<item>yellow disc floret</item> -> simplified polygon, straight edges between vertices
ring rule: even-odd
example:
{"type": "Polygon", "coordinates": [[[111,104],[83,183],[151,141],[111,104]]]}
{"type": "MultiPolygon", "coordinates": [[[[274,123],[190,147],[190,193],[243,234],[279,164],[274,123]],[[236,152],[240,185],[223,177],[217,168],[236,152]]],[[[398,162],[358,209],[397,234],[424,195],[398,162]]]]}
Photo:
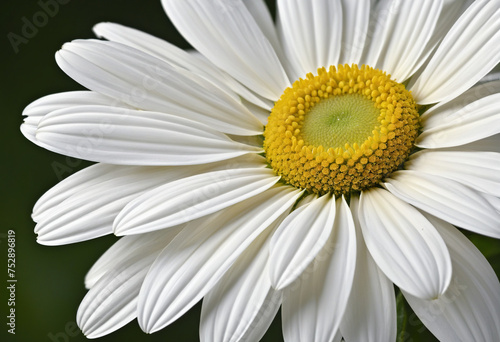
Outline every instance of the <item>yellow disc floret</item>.
{"type": "Polygon", "coordinates": [[[390,75],[367,66],[341,65],[337,67],[331,66],[328,71],[324,68],[318,69],[318,75],[308,74],[305,79],[298,79],[291,87],[286,89],[272,110],[264,134],[264,147],[267,159],[272,168],[287,183],[299,188],[321,194],[330,192],[336,195],[362,190],[374,186],[385,176],[396,169],[409,155],[420,126],[417,106],[410,93],[403,85],[390,79],[390,75]]]}

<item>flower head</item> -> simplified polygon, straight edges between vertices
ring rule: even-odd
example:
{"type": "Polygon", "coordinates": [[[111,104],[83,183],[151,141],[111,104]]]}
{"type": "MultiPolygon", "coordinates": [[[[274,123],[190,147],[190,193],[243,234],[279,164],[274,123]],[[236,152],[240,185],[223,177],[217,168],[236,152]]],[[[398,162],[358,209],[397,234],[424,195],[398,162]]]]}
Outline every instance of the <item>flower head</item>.
{"type": "Polygon", "coordinates": [[[200,54],[183,51],[148,34],[115,24],[103,23],[94,27],[97,35],[108,40],[80,40],[65,44],[55,57],[61,69],[89,90],[56,94],[39,99],[26,108],[22,133],[33,142],[52,151],[98,163],[58,183],[37,202],[33,211],[39,243],[50,245],[73,243],[113,233],[123,237],[98,260],[84,280],[89,290],[78,311],[78,324],[88,337],[98,337],[116,330],[136,317],[144,332],[156,332],[173,322],[203,298],[200,332],[201,341],[260,340],[280,307],[285,341],[375,340],[393,342],[396,338],[395,284],[424,323],[440,341],[500,340],[500,283],[482,254],[454,226],[499,239],[500,155],[498,150],[500,87],[498,74],[487,75],[500,61],[500,1],[321,1],[279,0],[276,25],[261,0],[163,0],[164,9],[177,28],[200,54]]]}

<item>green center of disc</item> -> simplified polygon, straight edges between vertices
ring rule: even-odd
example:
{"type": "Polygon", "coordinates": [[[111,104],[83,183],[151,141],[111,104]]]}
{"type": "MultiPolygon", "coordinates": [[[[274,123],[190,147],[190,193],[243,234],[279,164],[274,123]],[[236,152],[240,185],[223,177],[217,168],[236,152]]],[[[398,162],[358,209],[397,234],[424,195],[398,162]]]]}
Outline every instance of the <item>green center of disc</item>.
{"type": "Polygon", "coordinates": [[[374,128],[380,125],[378,118],[380,115],[380,110],[376,108],[374,102],[359,94],[345,94],[347,95],[332,96],[319,102],[306,113],[301,131],[304,141],[308,145],[323,146],[325,149],[343,147],[347,142],[352,146],[355,142],[359,145],[366,141],[367,137],[371,136],[374,128]]]}

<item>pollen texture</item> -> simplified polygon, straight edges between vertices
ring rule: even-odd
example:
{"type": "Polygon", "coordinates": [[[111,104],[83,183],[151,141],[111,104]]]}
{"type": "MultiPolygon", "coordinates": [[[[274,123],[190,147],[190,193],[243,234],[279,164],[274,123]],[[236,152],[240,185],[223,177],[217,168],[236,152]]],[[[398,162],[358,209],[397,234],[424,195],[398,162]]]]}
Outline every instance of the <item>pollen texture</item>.
{"type": "Polygon", "coordinates": [[[271,111],[264,135],[264,147],[268,163],[284,182],[301,189],[320,194],[331,193],[338,195],[366,189],[374,186],[405,161],[412,149],[420,127],[417,106],[410,93],[405,86],[390,79],[390,75],[368,66],[341,65],[337,68],[331,65],[328,70],[320,68],[317,75],[307,74],[306,78],[295,81],[291,87],[286,89],[271,111]]]}

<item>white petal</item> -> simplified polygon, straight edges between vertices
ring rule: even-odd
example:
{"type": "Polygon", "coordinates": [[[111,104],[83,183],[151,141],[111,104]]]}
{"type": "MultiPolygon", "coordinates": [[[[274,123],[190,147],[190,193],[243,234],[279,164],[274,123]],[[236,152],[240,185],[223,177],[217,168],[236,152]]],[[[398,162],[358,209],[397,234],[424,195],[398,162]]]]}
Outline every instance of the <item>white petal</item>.
{"type": "Polygon", "coordinates": [[[445,109],[439,112],[439,118],[434,119],[432,116],[427,120],[423,120],[423,131],[416,140],[416,146],[424,148],[441,148],[461,145],[485,138],[500,132],[500,112],[497,105],[500,101],[500,94],[495,94],[484,97],[461,108],[455,111],[445,109]]]}
{"type": "Polygon", "coordinates": [[[273,47],[280,60],[283,58],[283,53],[281,44],[279,39],[277,33],[273,19],[266,4],[265,0],[243,0],[243,2],[266,38],[267,38],[273,47]]]}
{"type": "Polygon", "coordinates": [[[452,272],[450,257],[444,242],[430,222],[416,209],[394,196],[384,189],[374,188],[362,192],[359,207],[359,219],[365,241],[371,255],[379,267],[395,285],[420,298],[435,298],[446,290],[449,284],[452,272]]]}
{"type": "Polygon", "coordinates": [[[340,0],[322,0],[312,1],[290,0],[279,0],[277,4],[278,8],[279,20],[280,25],[282,25],[283,43],[285,51],[291,62],[296,73],[295,78],[304,77],[309,72],[315,73],[319,67],[327,67],[338,64],[341,47],[342,33],[342,9],[340,0]]]}
{"type": "Polygon", "coordinates": [[[470,5],[475,0],[464,0],[460,1],[452,0],[444,0],[442,8],[431,36],[425,47],[422,51],[420,57],[416,58],[416,63],[413,70],[419,70],[414,74],[414,78],[418,77],[425,68],[421,68],[428,60],[438,45],[446,35],[455,22],[470,5]]]}
{"type": "Polygon", "coordinates": [[[371,42],[367,51],[366,64],[376,67],[389,73],[397,82],[402,82],[412,75],[419,64],[419,59],[427,43],[431,37],[441,11],[442,1],[427,0],[425,1],[386,1],[380,2],[372,23],[374,30],[371,42]]]}
{"type": "Polygon", "coordinates": [[[443,237],[449,249],[452,260],[454,277],[447,291],[440,297],[432,301],[427,301],[416,298],[406,293],[403,293],[412,308],[425,325],[442,342],[469,341],[500,341],[500,284],[496,275],[486,259],[474,245],[454,227],[447,223],[434,218],[429,218],[443,237]]]}
{"type": "Polygon", "coordinates": [[[370,14],[370,9],[371,5],[369,0],[351,1],[353,0],[342,0],[342,47],[340,53],[339,64],[360,64],[360,62],[365,45],[366,36],[368,29],[370,14]]]}
{"type": "Polygon", "coordinates": [[[500,214],[500,198],[496,196],[485,193],[481,193],[481,196],[495,209],[498,214],[500,214]]]}
{"type": "Polygon", "coordinates": [[[114,219],[126,204],[146,191],[178,179],[205,172],[223,170],[233,167],[248,168],[263,167],[265,164],[262,157],[254,155],[249,155],[226,161],[186,167],[150,167],[118,166],[102,164],[98,164],[83,170],[69,177],[58,184],[41,197],[35,206],[33,216],[38,223],[34,229],[38,236],[38,242],[45,245],[57,245],[73,243],[94,238],[111,233],[114,219]]]}
{"type": "Polygon", "coordinates": [[[224,71],[225,80],[228,85],[239,95],[241,96],[240,100],[247,109],[255,116],[255,112],[251,110],[245,102],[246,101],[267,112],[267,114],[265,117],[266,120],[262,120],[261,118],[256,116],[264,126],[267,122],[267,117],[271,110],[274,105],[274,101],[269,100],[262,97],[258,95],[254,92],[243,85],[226,73],[224,71]]]}
{"type": "Polygon", "coordinates": [[[459,183],[445,178],[424,173],[406,170],[392,173],[390,178],[384,184],[388,190],[396,196],[418,208],[423,210],[450,223],[477,233],[494,237],[500,237],[500,217],[493,206],[478,193],[470,188],[459,183]]]}
{"type": "Polygon", "coordinates": [[[150,266],[163,247],[167,245],[179,232],[180,227],[159,233],[144,234],[138,237],[126,237],[117,242],[110,250],[101,257],[100,267],[106,266],[106,273],[94,280],[94,284],[81,303],[77,315],[77,323],[88,338],[96,338],[110,333],[120,328],[136,317],[137,296],[142,283],[150,266]],[[113,260],[109,260],[110,257],[125,246],[130,248],[113,260]]]}
{"type": "Polygon", "coordinates": [[[117,107],[127,107],[125,104],[116,99],[111,98],[95,92],[87,91],[71,91],[69,92],[65,92],[48,95],[38,99],[29,104],[23,111],[22,115],[30,117],[40,117],[40,118],[53,111],[69,107],[85,105],[99,105],[117,107]]]}
{"type": "Polygon", "coordinates": [[[198,53],[191,53],[180,48],[163,40],[138,30],[114,23],[100,23],[93,27],[97,36],[132,47],[160,59],[177,68],[178,72],[182,73],[187,77],[198,83],[203,87],[213,91],[213,86],[220,88],[228,95],[239,101],[238,94],[255,104],[269,110],[273,107],[249,90],[223,71],[218,68],[204,57],[198,53]],[[199,76],[210,83],[201,82],[199,76]]]}
{"type": "Polygon", "coordinates": [[[90,89],[120,100],[132,106],[142,109],[170,113],[204,123],[226,133],[246,135],[258,134],[262,128],[261,123],[236,99],[203,78],[192,73],[188,74],[162,60],[136,49],[114,42],[91,40],[81,40],[65,44],[62,49],[56,53],[56,60],[60,68],[79,83],[90,89]]]}
{"type": "Polygon", "coordinates": [[[32,217],[35,222],[38,222],[43,217],[44,213],[52,210],[69,197],[81,191],[87,187],[114,179],[117,176],[125,172],[130,168],[134,169],[135,167],[118,166],[103,164],[95,164],[67,177],[49,190],[37,201],[33,209],[32,217]]]}
{"type": "Polygon", "coordinates": [[[458,146],[447,148],[441,149],[444,151],[454,151],[465,152],[469,151],[482,152],[491,152],[500,153],[500,133],[492,136],[482,139],[466,144],[458,146]]]}
{"type": "Polygon", "coordinates": [[[423,172],[454,180],[479,191],[491,194],[496,196],[500,196],[500,154],[492,152],[452,151],[446,151],[440,150],[436,151],[430,150],[423,150],[412,155],[409,161],[405,163],[405,169],[423,172]]]}
{"type": "Polygon", "coordinates": [[[243,341],[260,341],[276,314],[281,304],[281,292],[273,289],[267,275],[268,243],[267,234],[263,233],[252,244],[238,259],[217,284],[203,299],[200,328],[200,341],[218,341],[222,342],[243,341]]]}
{"type": "Polygon", "coordinates": [[[151,251],[159,248],[158,252],[166,246],[175,236],[180,230],[174,227],[171,229],[137,235],[122,237],[109,248],[106,251],[93,265],[87,273],[85,277],[85,285],[87,289],[92,288],[102,276],[112,270],[117,268],[122,263],[129,263],[140,259],[143,255],[146,256],[151,251]]]}
{"type": "Polygon", "coordinates": [[[340,327],[341,333],[346,341],[366,342],[391,341],[396,341],[396,310],[394,288],[393,284],[378,267],[371,256],[368,252],[362,234],[358,214],[359,199],[355,196],[351,196],[350,205],[356,229],[357,243],[357,247],[356,268],[351,293],[340,327]]]}
{"type": "MultiPolygon", "coordinates": [[[[215,68],[221,76],[224,83],[235,93],[240,96],[238,100],[245,104],[245,100],[263,109],[266,109],[268,113],[269,113],[274,104],[274,101],[266,99],[252,91],[242,84],[236,80],[230,75],[217,67],[211,62],[202,54],[195,50],[189,51],[190,55],[194,56],[198,59],[202,60],[204,64],[210,65],[210,68],[215,68]]],[[[195,75],[199,73],[196,71],[195,75]]]]}
{"type": "Polygon", "coordinates": [[[164,40],[139,30],[119,24],[108,22],[103,22],[95,25],[93,30],[97,37],[102,38],[128,46],[144,52],[149,55],[165,61],[172,65],[184,68],[188,70],[192,69],[202,71],[203,67],[209,66],[211,64],[202,65],[201,60],[187,52],[164,40]]]}
{"type": "Polygon", "coordinates": [[[96,164],[86,168],[64,179],[45,193],[36,203],[33,209],[32,216],[35,222],[39,222],[48,213],[54,210],[68,198],[89,188],[101,183],[105,184],[113,179],[137,172],[151,172],[154,170],[165,170],[167,173],[168,181],[172,181],[182,177],[187,177],[196,174],[205,172],[237,167],[246,168],[264,167],[266,165],[264,157],[254,154],[250,154],[235,158],[218,162],[199,165],[193,165],[188,168],[184,167],[148,167],[122,166],[102,164],[96,164]]]}
{"type": "Polygon", "coordinates": [[[293,211],[280,225],[271,240],[269,262],[269,273],[271,281],[274,287],[279,290],[287,286],[297,279],[327,242],[332,232],[336,209],[335,198],[329,195],[325,195],[320,198],[313,201],[293,211]]]}
{"type": "Polygon", "coordinates": [[[37,143],[35,138],[37,125],[40,119],[39,117],[26,117],[28,118],[24,118],[24,120],[20,127],[20,130],[23,135],[30,141],[44,148],[41,144],[37,143]]]}
{"type": "Polygon", "coordinates": [[[202,77],[216,86],[220,88],[233,97],[235,97],[234,93],[225,81],[224,73],[214,65],[205,59],[197,57],[164,40],[138,30],[118,24],[105,22],[94,26],[93,30],[97,36],[103,38],[129,46],[142,51],[150,55],[163,60],[172,65],[189,71],[202,77]]]}
{"type": "Polygon", "coordinates": [[[261,193],[272,186],[279,180],[270,169],[258,168],[249,168],[245,169],[231,169],[206,173],[178,180],[145,193],[128,204],[115,219],[114,226],[115,234],[120,235],[136,234],[174,226],[210,214],[261,193]]]}
{"type": "Polygon", "coordinates": [[[51,151],[82,159],[115,164],[142,165],[187,165],[207,163],[231,158],[248,153],[261,151],[261,149],[234,142],[223,134],[203,124],[176,116],[162,113],[101,106],[83,106],[68,108],[52,112],[41,120],[36,133],[36,139],[45,145],[51,151]]]}
{"type": "Polygon", "coordinates": [[[315,260],[297,280],[284,290],[282,309],[283,331],[285,341],[303,341],[307,342],[320,341],[331,341],[338,338],[338,329],[347,304],[352,285],[356,261],[356,237],[354,224],[349,207],[343,198],[339,198],[337,202],[336,217],[333,231],[328,242],[317,256],[315,260]]]}
{"type": "Polygon", "coordinates": [[[35,143],[35,137],[36,129],[41,119],[46,115],[53,111],[69,107],[84,105],[100,105],[116,107],[128,107],[125,104],[117,100],[95,92],[85,91],[73,91],[69,92],[58,93],[45,96],[29,104],[23,111],[22,115],[25,116],[23,125],[21,126],[21,130],[27,139],[35,143]]]}
{"type": "MultiPolygon", "coordinates": [[[[425,128],[430,128],[434,126],[438,126],[454,118],[455,113],[458,112],[463,108],[472,104],[481,99],[500,92],[500,80],[495,80],[497,81],[485,82],[474,86],[449,102],[440,102],[424,112],[420,117],[425,128]]],[[[476,108],[478,105],[473,105],[472,109],[476,108]]]]}
{"type": "Polygon", "coordinates": [[[139,324],[144,331],[151,333],[163,328],[174,321],[195,304],[215,285],[243,251],[268,227],[284,213],[288,211],[302,193],[290,187],[278,186],[250,199],[218,213],[201,223],[195,222],[186,227],[161,253],[151,268],[145,280],[139,297],[138,314],[139,324]]]}
{"type": "Polygon", "coordinates": [[[95,238],[112,233],[112,224],[115,217],[127,203],[144,192],[168,181],[170,173],[158,167],[156,170],[148,169],[139,170],[115,179],[88,187],[71,196],[54,209],[44,213],[35,228],[37,235],[37,242],[44,245],[59,245],[78,242],[95,238]]]}
{"type": "Polygon", "coordinates": [[[242,99],[242,102],[245,107],[251,112],[261,121],[263,125],[266,125],[272,108],[274,104],[271,104],[267,106],[260,106],[256,105],[253,103],[251,103],[244,99],[242,99]]]}
{"type": "Polygon", "coordinates": [[[450,0],[445,0],[443,3],[443,7],[441,12],[432,37],[429,43],[430,47],[439,44],[453,26],[457,20],[467,9],[475,0],[464,0],[460,1],[450,0]]]}
{"type": "Polygon", "coordinates": [[[137,297],[139,292],[140,287],[148,270],[148,266],[154,261],[154,256],[151,257],[128,267],[121,269],[115,273],[112,272],[100,279],[94,287],[87,293],[82,302],[77,313],[77,322],[79,327],[87,338],[98,338],[117,330],[133,320],[136,316],[137,297]]]}
{"type": "Polygon", "coordinates": [[[455,98],[473,85],[489,72],[500,60],[500,3],[496,1],[476,1],[470,6],[451,29],[443,40],[423,72],[416,78],[411,80],[408,87],[419,104],[430,104],[455,98]]]}
{"type": "Polygon", "coordinates": [[[243,3],[237,0],[220,0],[215,3],[202,0],[179,1],[175,0],[163,0],[162,3],[169,17],[180,32],[192,46],[204,55],[213,63],[259,95],[272,100],[277,100],[289,85],[289,81],[273,48],[243,3]]]}

